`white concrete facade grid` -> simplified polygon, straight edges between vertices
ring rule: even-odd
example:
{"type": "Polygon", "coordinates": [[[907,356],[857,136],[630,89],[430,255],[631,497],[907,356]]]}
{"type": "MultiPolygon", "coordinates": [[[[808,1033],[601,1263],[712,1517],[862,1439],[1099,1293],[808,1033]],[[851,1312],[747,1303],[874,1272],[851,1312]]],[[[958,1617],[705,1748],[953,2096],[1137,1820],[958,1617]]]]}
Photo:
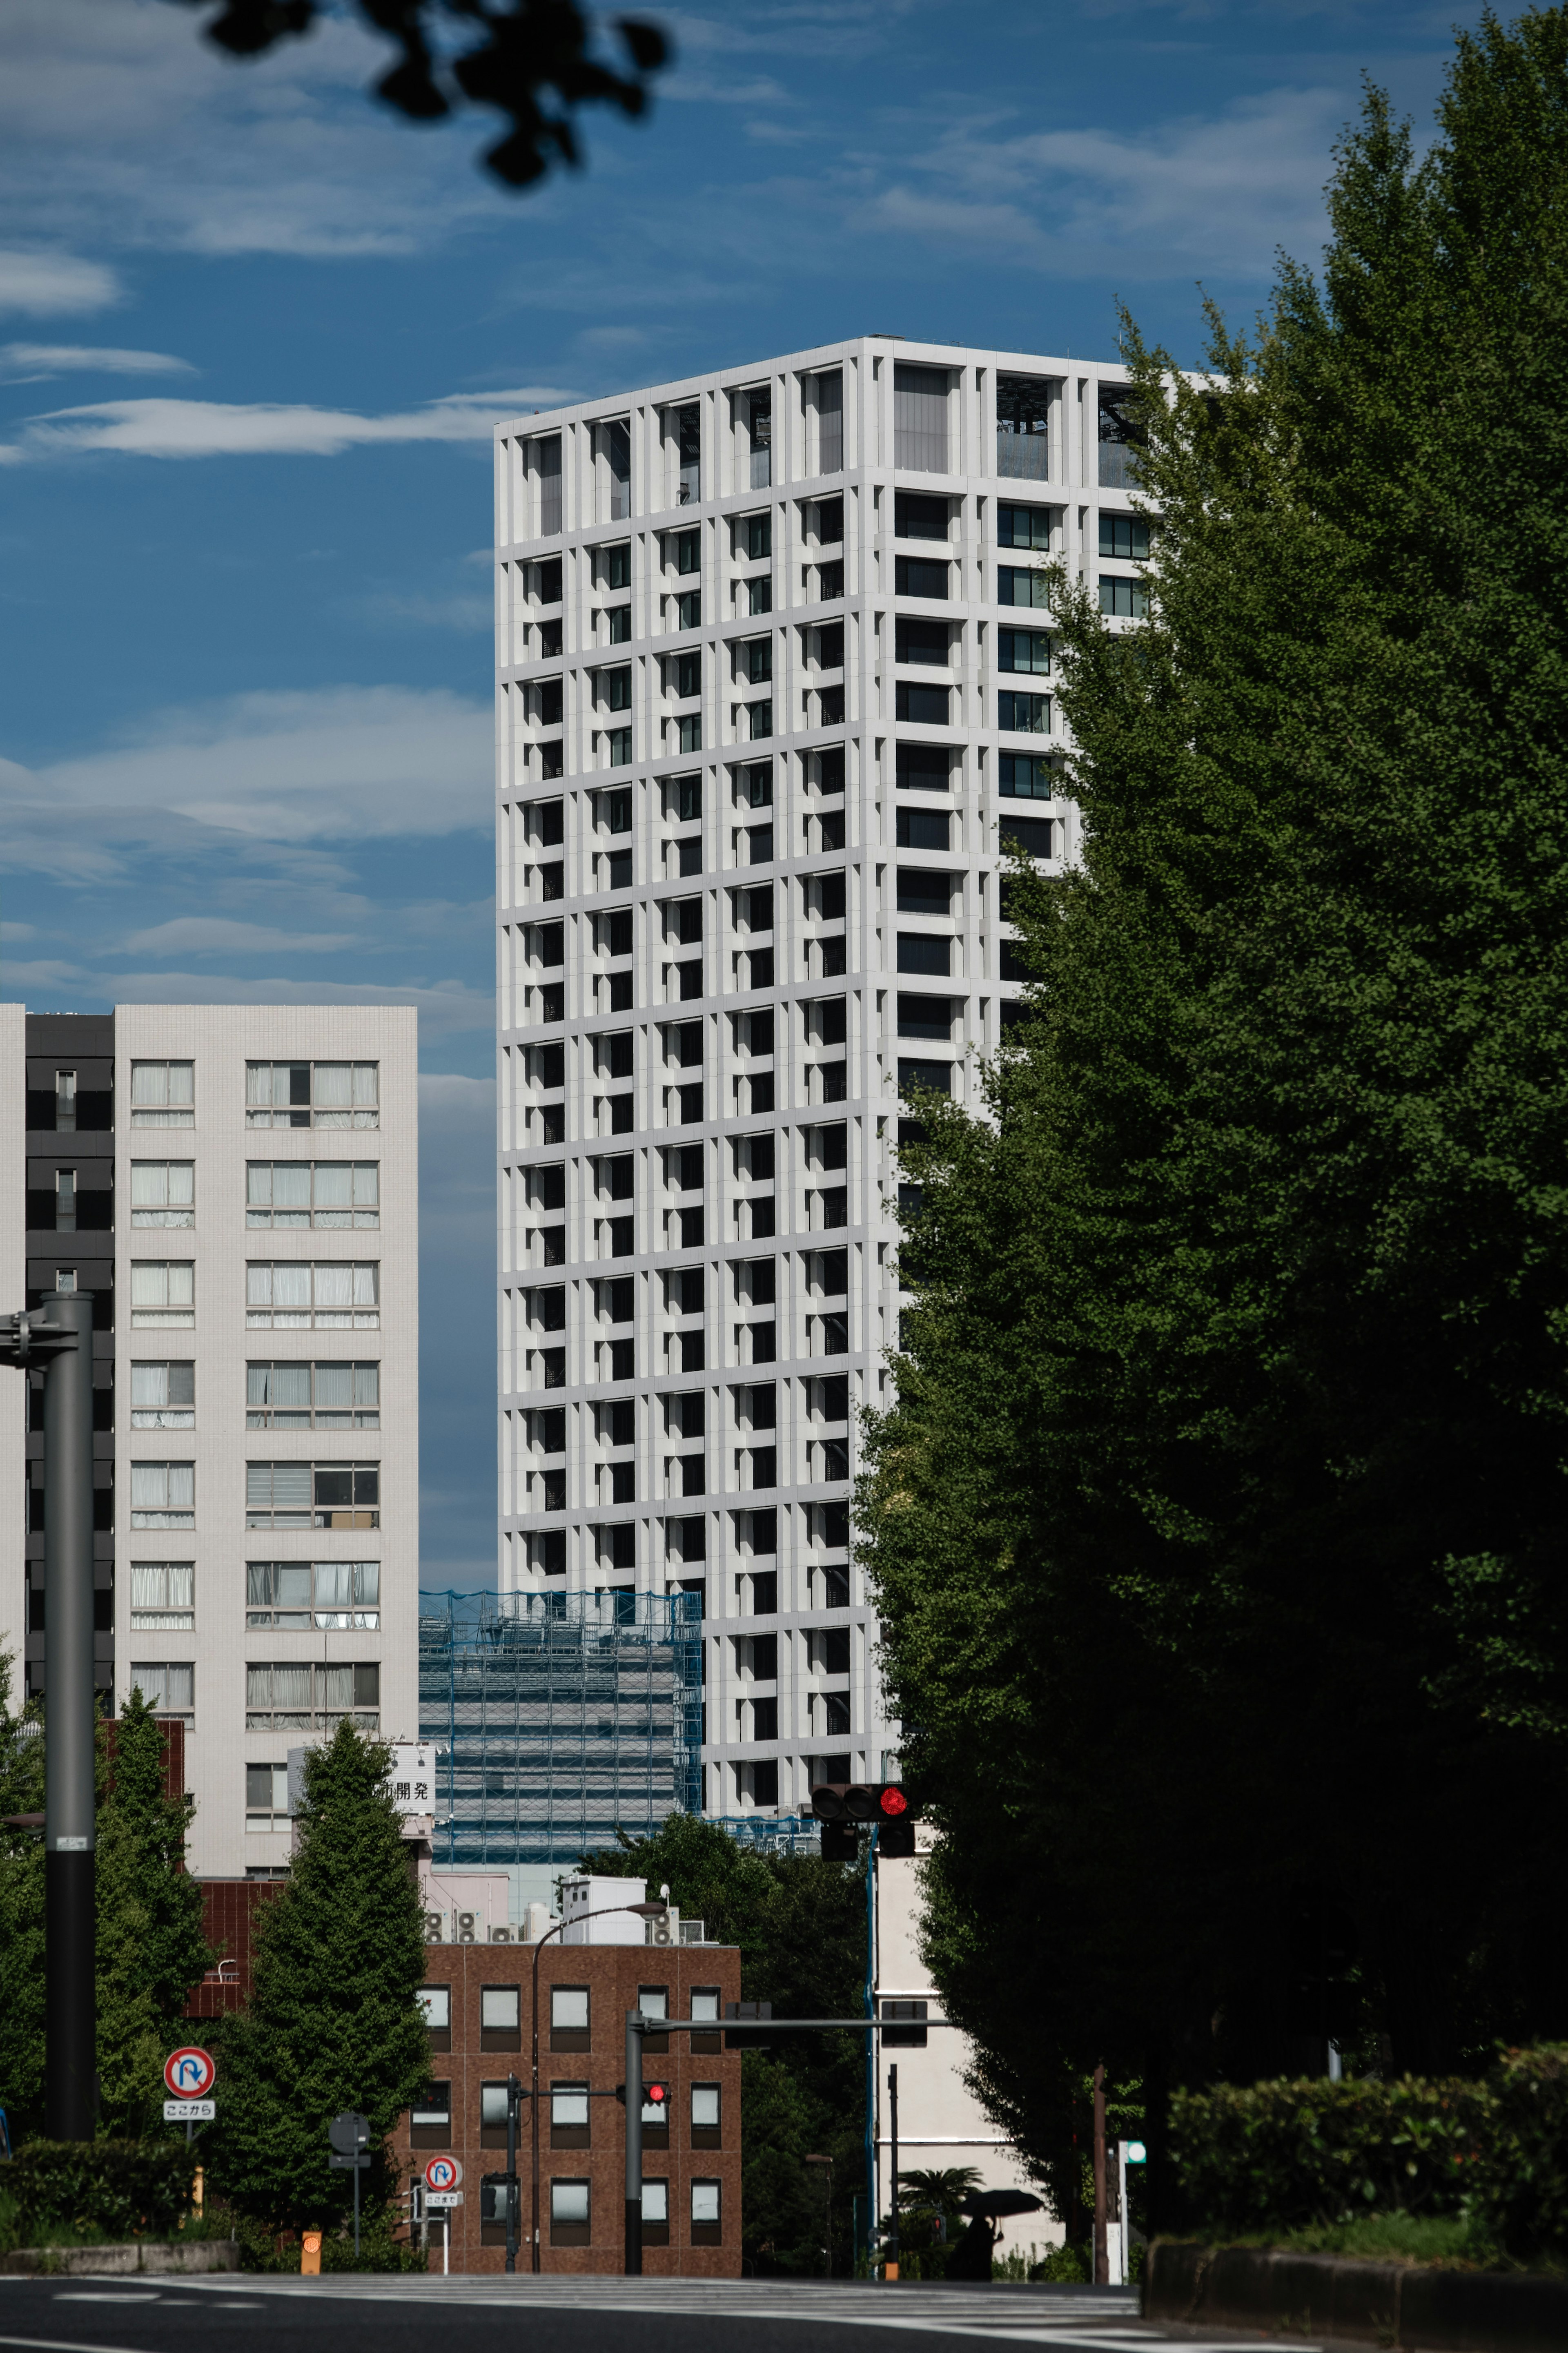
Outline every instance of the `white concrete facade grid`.
{"type": "Polygon", "coordinates": [[[1001,823],[1053,872],[1076,854],[1078,816],[1061,788],[1044,562],[1100,581],[1102,609],[1136,618],[1141,526],[1125,484],[1120,366],[869,336],[510,421],[497,431],[500,1581],[502,1591],[700,1586],[705,1594],[705,1809],[716,1813],[802,1810],[815,1778],[880,1778],[897,1760],[876,1666],[876,1623],[846,1541],[860,1409],[885,1402],[900,1319],[897,1147],[915,1082],[977,1100],[977,1060],[998,1044],[1019,971],[1001,907],[1001,823]]]}

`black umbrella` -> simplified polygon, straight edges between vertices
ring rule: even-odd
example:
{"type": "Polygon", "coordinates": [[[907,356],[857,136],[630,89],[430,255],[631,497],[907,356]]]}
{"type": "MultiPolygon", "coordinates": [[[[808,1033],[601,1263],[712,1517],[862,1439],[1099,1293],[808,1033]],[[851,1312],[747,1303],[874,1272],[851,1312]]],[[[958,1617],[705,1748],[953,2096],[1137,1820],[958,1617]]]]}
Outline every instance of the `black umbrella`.
{"type": "Polygon", "coordinates": [[[961,2211],[973,2217],[995,2220],[1005,2217],[1042,2211],[1042,2201],[1039,2198],[1017,2189],[1003,2189],[971,2192],[962,2201],[961,2211]]]}

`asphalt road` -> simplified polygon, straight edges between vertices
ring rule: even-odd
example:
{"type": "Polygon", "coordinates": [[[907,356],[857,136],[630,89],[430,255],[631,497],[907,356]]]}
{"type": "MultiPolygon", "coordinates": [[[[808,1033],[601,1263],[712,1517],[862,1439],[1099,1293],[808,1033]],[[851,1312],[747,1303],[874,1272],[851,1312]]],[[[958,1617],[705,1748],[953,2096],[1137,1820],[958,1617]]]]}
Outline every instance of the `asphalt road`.
{"type": "Polygon", "coordinates": [[[1226,2333],[1211,2337],[1141,2323],[1135,2291],[1042,2286],[944,2287],[819,2282],[654,2280],[338,2275],[317,2280],[235,2274],[186,2281],[0,2278],[0,2353],[15,2348],[51,2353],[273,2353],[282,2334],[291,2353],[515,2353],[517,2323],[526,2321],[528,2353],[896,2353],[892,2339],[933,2353],[932,2337],[1047,2346],[1066,2353],[1149,2353],[1163,2344],[1226,2353],[1267,2342],[1226,2333]]]}

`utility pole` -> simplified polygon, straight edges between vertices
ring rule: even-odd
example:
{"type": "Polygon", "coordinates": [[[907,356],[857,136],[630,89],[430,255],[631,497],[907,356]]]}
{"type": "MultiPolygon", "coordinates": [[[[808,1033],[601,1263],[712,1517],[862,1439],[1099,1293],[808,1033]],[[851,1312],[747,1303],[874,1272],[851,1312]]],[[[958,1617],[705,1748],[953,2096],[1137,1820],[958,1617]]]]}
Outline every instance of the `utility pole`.
{"type": "Polygon", "coordinates": [[[95,1698],[93,1645],[92,1294],[79,1292],[56,1295],[42,1308],[0,1317],[0,1362],[26,1371],[35,1363],[45,1366],[46,1756],[46,2130],[51,2139],[90,2140],[96,2129],[95,1698]]]}
{"type": "Polygon", "coordinates": [[[521,2094],[521,2082],[515,2073],[510,2073],[507,2081],[507,2210],[505,2270],[508,2274],[516,2272],[521,2200],[517,2171],[517,2151],[520,2102],[521,2094]]]}
{"type": "Polygon", "coordinates": [[[1099,2063],[1094,2070],[1093,2146],[1094,2225],[1094,2281],[1097,2285],[1109,2284],[1109,2263],[1106,2185],[1106,2116],[1103,2063],[1099,2063]]]}
{"type": "Polygon", "coordinates": [[[642,2025],[640,2012],[635,2011],[627,2015],[625,2046],[625,2071],[626,2126],[624,2275],[641,2276],[643,2266],[642,2216],[642,2170],[643,2167],[642,2025]]]}
{"type": "Polygon", "coordinates": [[[887,2078],[889,2102],[890,2167],[889,2245],[889,2255],[885,2264],[884,2275],[887,2280],[898,2281],[900,2274],[899,2192],[899,2119],[898,2067],[896,2063],[889,2066],[887,2078]]]}

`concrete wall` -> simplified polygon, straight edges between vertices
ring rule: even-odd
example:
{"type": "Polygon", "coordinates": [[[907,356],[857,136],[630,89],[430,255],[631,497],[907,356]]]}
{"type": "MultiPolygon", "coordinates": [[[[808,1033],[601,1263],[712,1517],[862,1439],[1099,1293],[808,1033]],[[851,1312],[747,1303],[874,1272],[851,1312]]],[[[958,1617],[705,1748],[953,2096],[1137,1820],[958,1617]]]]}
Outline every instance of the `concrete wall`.
{"type": "MultiPolygon", "coordinates": [[[[945,2016],[941,1998],[920,1955],[921,1858],[878,1862],[877,1996],[879,2007],[892,1999],[926,2003],[929,2032],[925,2049],[882,2045],[878,2063],[877,2148],[879,2210],[886,2215],[890,2199],[890,2118],[888,2092],[889,2067],[896,2063],[899,2073],[900,2173],[973,2167],[985,2189],[1013,2188],[1042,2195],[1013,2144],[996,2128],[963,2080],[972,2049],[961,2032],[929,2023],[945,2016]]],[[[1059,2244],[1065,2240],[1065,2228],[1044,2211],[1008,2219],[998,2229],[995,2253],[1059,2244]]],[[[916,1833],[921,1846],[929,1851],[931,1833],[921,1828],[916,1833]]]]}

